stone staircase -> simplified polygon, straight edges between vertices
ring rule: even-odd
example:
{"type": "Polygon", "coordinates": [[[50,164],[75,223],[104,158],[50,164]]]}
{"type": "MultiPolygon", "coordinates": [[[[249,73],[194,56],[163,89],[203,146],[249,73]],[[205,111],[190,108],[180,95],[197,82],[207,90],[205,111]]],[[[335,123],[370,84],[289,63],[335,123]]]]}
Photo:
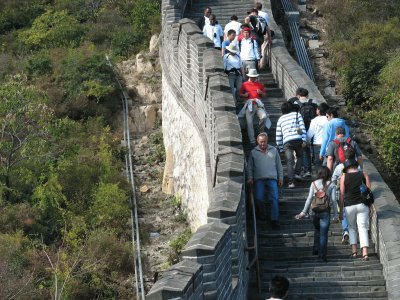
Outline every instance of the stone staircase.
{"type": "MultiPolygon", "coordinates": [[[[290,282],[289,299],[387,299],[387,294],[385,286],[385,280],[382,273],[382,266],[374,250],[375,246],[370,240],[369,255],[370,259],[367,263],[359,259],[350,259],[351,248],[341,244],[342,234],[340,224],[331,224],[328,239],[328,262],[324,263],[317,260],[317,256],[312,255],[313,238],[314,228],[310,219],[304,220],[297,220],[293,217],[302,210],[311,184],[311,180],[296,183],[296,189],[287,189],[287,181],[285,177],[285,184],[281,190],[280,201],[280,220],[281,226],[280,230],[272,230],[269,225],[269,205],[267,201],[267,221],[257,221],[258,240],[261,280],[261,295],[258,294],[255,272],[252,273],[248,294],[248,299],[265,299],[270,297],[268,291],[270,279],[277,275],[282,275],[288,278],[290,282]]],[[[285,99],[268,71],[261,71],[260,81],[264,83],[267,90],[267,96],[263,101],[272,122],[272,128],[268,131],[269,137],[269,144],[275,145],[275,128],[277,121],[281,114],[280,105],[285,99]]],[[[246,131],[242,131],[246,154],[250,150],[248,139],[246,135],[246,131]]],[[[284,174],[287,174],[284,156],[281,157],[284,168],[284,174]]],[[[248,233],[251,239],[251,232],[248,233]]]]}
{"type": "MultiPolygon", "coordinates": [[[[253,267],[250,276],[250,283],[248,293],[248,299],[266,299],[270,297],[268,290],[270,279],[278,274],[287,277],[290,281],[289,299],[387,299],[385,280],[382,273],[382,267],[374,250],[374,244],[370,241],[369,255],[370,259],[368,262],[349,258],[351,251],[350,246],[341,246],[341,224],[331,224],[329,234],[327,263],[318,262],[316,256],[312,255],[313,235],[314,230],[311,220],[295,220],[294,216],[302,210],[306,199],[311,181],[296,182],[296,189],[287,189],[287,179],[280,195],[280,230],[272,230],[269,225],[269,219],[262,221],[257,221],[258,240],[261,280],[261,295],[258,294],[255,272],[253,267]]],[[[253,1],[241,0],[212,0],[204,1],[194,0],[188,2],[184,17],[196,20],[203,15],[204,8],[210,6],[222,27],[230,20],[230,16],[234,14],[238,16],[239,20],[243,20],[249,8],[253,6],[253,1]]],[[[282,91],[276,84],[271,73],[263,70],[258,80],[264,83],[268,94],[263,101],[273,126],[268,132],[269,136],[269,144],[275,145],[275,128],[277,121],[281,114],[280,107],[284,99],[282,91]]],[[[244,150],[247,156],[251,149],[247,135],[247,130],[242,130],[244,150]]],[[[245,101],[240,101],[237,106],[239,111],[245,101]]],[[[284,174],[287,174],[285,165],[284,156],[282,162],[284,166],[284,174]]],[[[248,232],[249,238],[251,239],[252,232],[248,232]]],[[[269,205],[267,201],[267,211],[269,214],[269,205]]],[[[251,230],[251,224],[246,227],[251,230]]]]}

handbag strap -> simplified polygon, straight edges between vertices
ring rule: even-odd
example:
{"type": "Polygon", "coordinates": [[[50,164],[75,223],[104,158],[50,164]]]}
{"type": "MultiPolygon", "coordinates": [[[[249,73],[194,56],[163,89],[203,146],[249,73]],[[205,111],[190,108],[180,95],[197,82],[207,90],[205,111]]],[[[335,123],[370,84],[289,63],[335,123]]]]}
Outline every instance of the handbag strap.
{"type": "MultiPolygon", "coordinates": [[[[324,186],[324,189],[323,187],[322,191],[326,192],[329,187],[330,186],[332,182],[331,181],[328,185],[324,186]]],[[[318,188],[315,183],[315,181],[312,182],[314,186],[318,193],[319,192],[322,190],[318,189],[318,188]]]]}

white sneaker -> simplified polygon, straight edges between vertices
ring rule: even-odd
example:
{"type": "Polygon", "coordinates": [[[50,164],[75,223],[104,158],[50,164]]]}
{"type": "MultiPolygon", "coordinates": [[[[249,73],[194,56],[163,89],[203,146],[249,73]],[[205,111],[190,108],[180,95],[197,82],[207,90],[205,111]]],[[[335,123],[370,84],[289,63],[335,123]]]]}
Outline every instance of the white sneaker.
{"type": "Polygon", "coordinates": [[[307,172],[301,177],[306,178],[310,178],[311,177],[311,173],[309,172],[307,172]]]}
{"type": "Polygon", "coordinates": [[[294,177],[294,179],[301,181],[304,179],[299,175],[295,174],[294,177]]]}
{"type": "Polygon", "coordinates": [[[349,236],[348,231],[344,231],[342,239],[342,245],[349,245],[349,236]]]}
{"type": "Polygon", "coordinates": [[[288,186],[288,188],[291,188],[289,189],[294,188],[295,188],[295,187],[294,183],[290,183],[288,186]]]}

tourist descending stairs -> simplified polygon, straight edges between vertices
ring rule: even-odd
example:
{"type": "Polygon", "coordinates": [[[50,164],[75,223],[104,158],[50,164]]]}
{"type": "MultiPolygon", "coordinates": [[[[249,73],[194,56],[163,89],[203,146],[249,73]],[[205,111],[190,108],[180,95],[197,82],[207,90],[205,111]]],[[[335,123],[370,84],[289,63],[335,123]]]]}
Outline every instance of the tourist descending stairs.
{"type": "MultiPolygon", "coordinates": [[[[375,245],[370,240],[369,256],[370,260],[365,262],[360,258],[350,259],[351,249],[349,245],[345,246],[341,244],[342,237],[340,224],[331,224],[328,236],[328,251],[327,255],[328,263],[317,261],[317,256],[312,255],[313,236],[314,228],[310,219],[302,220],[297,220],[293,217],[302,210],[310,187],[311,181],[296,182],[296,189],[287,189],[287,179],[280,193],[280,230],[270,228],[269,209],[269,203],[266,201],[267,213],[267,219],[257,221],[259,259],[261,283],[261,296],[258,292],[256,273],[254,266],[250,272],[251,279],[248,291],[248,299],[268,299],[270,295],[268,290],[270,280],[276,275],[286,276],[290,282],[288,299],[388,299],[381,265],[374,249],[375,245]]],[[[188,2],[184,17],[196,20],[203,15],[204,9],[209,6],[223,28],[230,19],[231,15],[237,15],[241,22],[254,2],[243,0],[211,0],[205,1],[193,0],[188,2]]],[[[267,95],[263,100],[266,110],[270,117],[273,127],[267,131],[269,138],[269,144],[275,145],[275,127],[278,119],[281,115],[280,106],[285,99],[282,92],[277,86],[270,71],[262,71],[258,80],[266,86],[267,95]]],[[[247,135],[247,130],[242,130],[244,149],[247,157],[251,149],[247,135]]],[[[252,225],[247,225],[249,238],[252,239],[251,232],[252,225]]],[[[238,112],[245,102],[241,100],[238,104],[238,112]]],[[[283,159],[284,174],[288,173],[283,159]]],[[[251,218],[249,217],[248,223],[251,224],[251,218]]]]}

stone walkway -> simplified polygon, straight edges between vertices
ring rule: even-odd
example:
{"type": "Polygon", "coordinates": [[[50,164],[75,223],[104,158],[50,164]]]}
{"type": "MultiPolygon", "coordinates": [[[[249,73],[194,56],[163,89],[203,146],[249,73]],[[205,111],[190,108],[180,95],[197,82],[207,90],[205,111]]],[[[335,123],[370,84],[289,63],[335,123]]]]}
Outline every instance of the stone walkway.
{"type": "MultiPolygon", "coordinates": [[[[310,220],[295,220],[294,216],[303,208],[311,181],[297,183],[295,189],[286,189],[287,182],[282,190],[280,200],[281,230],[272,230],[269,226],[269,220],[257,222],[261,276],[261,295],[258,295],[255,277],[255,270],[251,270],[251,280],[247,299],[264,299],[269,298],[268,288],[270,279],[277,274],[286,276],[290,281],[290,291],[288,299],[387,299],[387,295],[384,278],[382,274],[382,267],[374,250],[374,244],[370,241],[370,261],[364,262],[359,259],[354,260],[349,258],[351,251],[350,246],[341,246],[341,229],[340,224],[331,224],[329,234],[327,263],[317,262],[316,257],[312,255],[313,235],[313,226],[310,220]]],[[[205,7],[210,6],[222,26],[228,22],[231,15],[235,13],[242,21],[248,9],[253,6],[253,1],[227,0],[219,0],[197,1],[189,1],[185,16],[194,20],[202,16],[205,7]]],[[[269,143],[275,145],[275,126],[280,114],[280,105],[284,100],[282,91],[278,88],[269,72],[263,72],[259,78],[267,88],[267,96],[264,100],[265,107],[270,115],[273,126],[269,131],[269,143]]],[[[247,154],[250,150],[246,129],[243,133],[244,147],[247,154]]]]}

